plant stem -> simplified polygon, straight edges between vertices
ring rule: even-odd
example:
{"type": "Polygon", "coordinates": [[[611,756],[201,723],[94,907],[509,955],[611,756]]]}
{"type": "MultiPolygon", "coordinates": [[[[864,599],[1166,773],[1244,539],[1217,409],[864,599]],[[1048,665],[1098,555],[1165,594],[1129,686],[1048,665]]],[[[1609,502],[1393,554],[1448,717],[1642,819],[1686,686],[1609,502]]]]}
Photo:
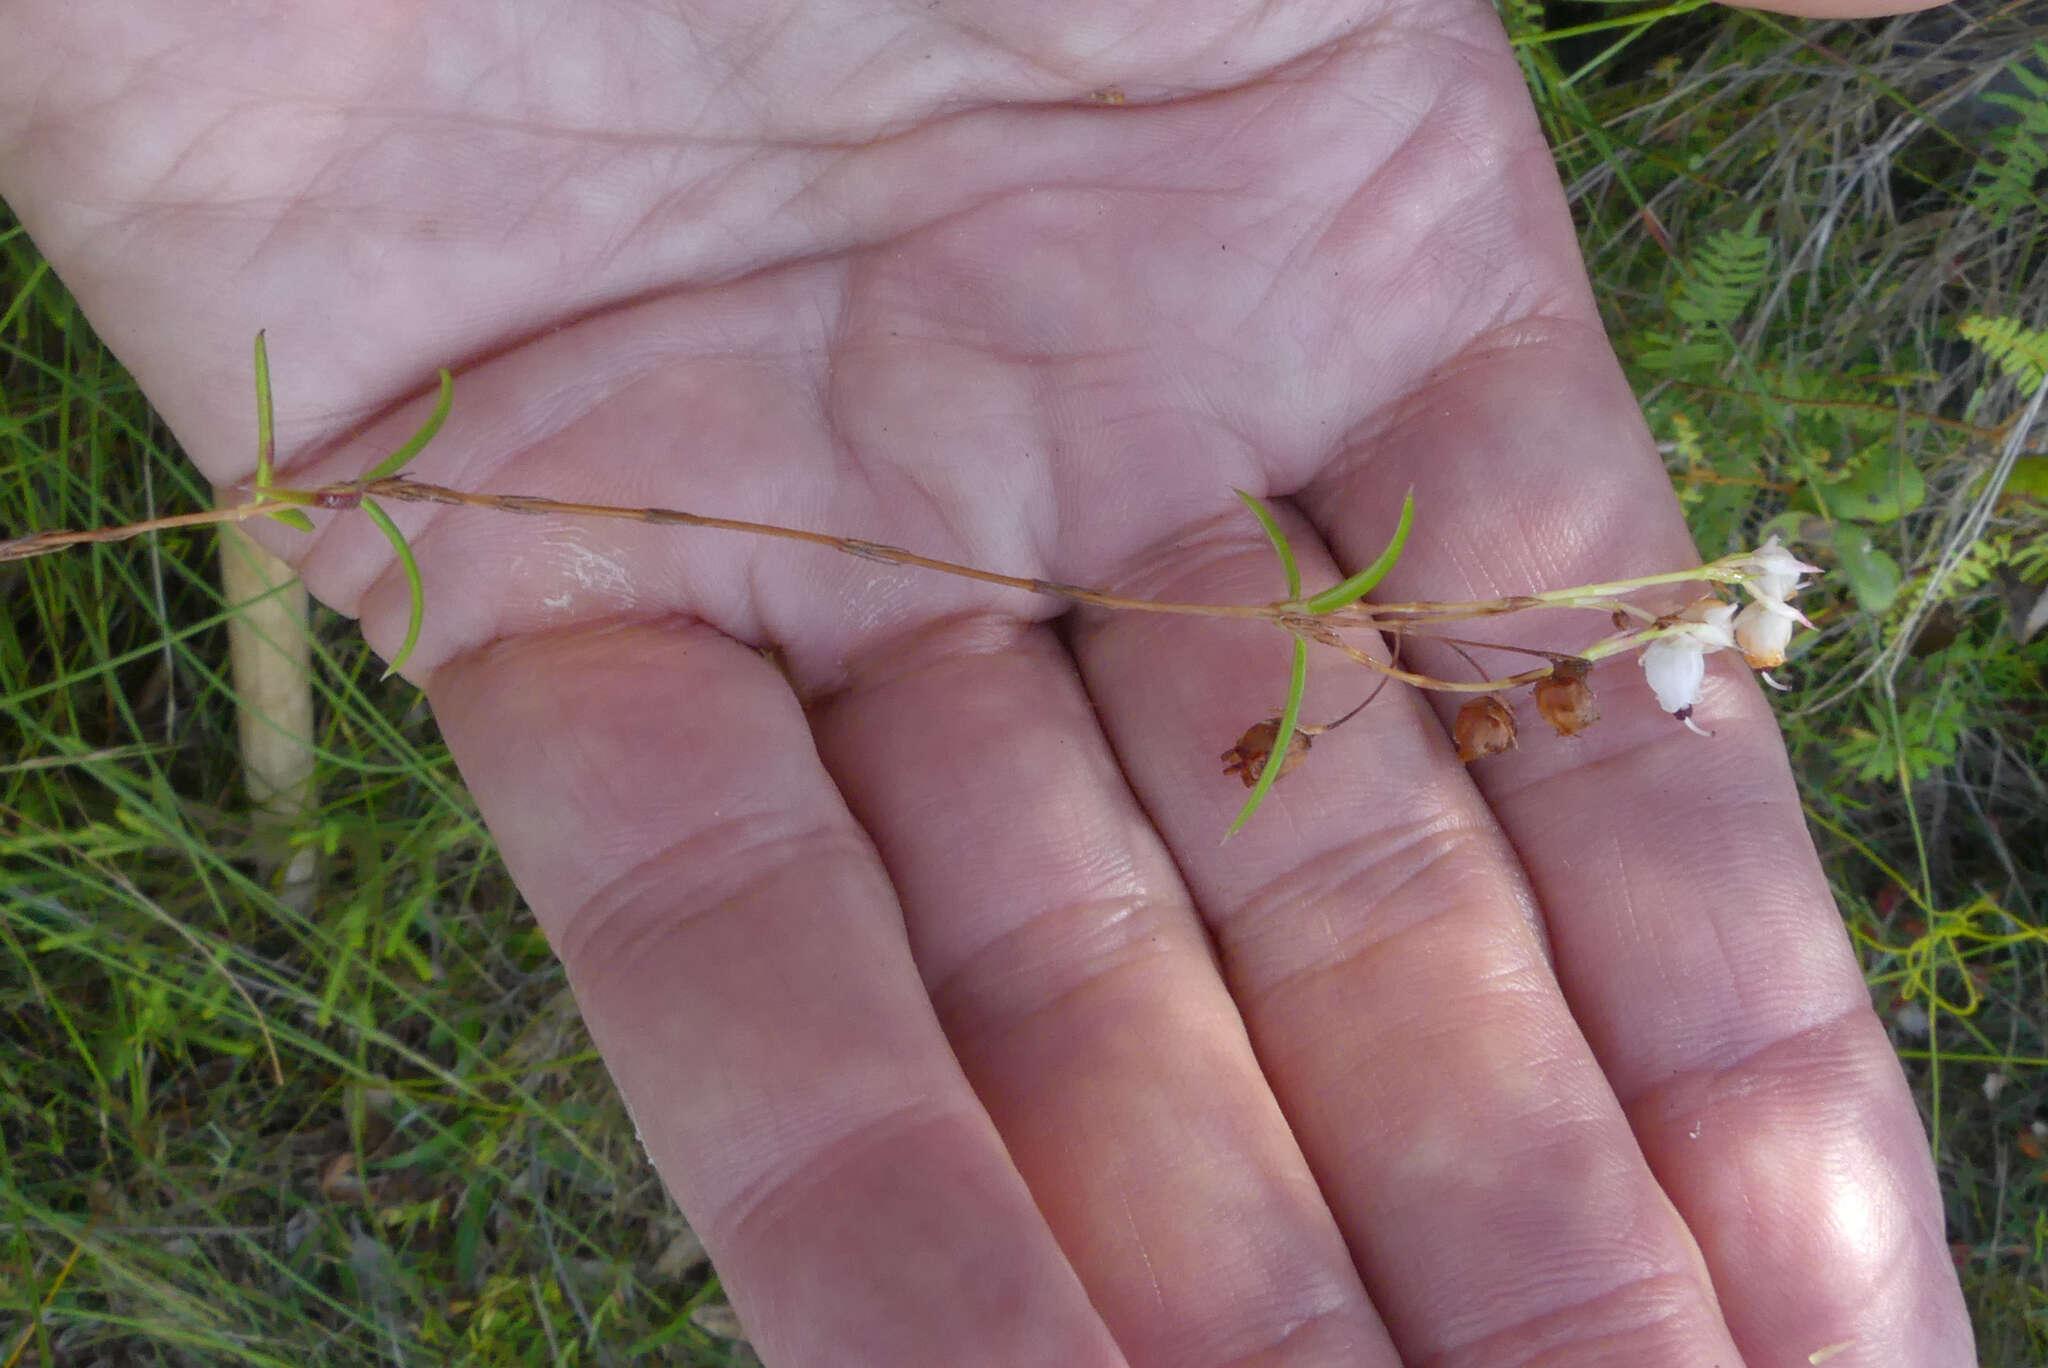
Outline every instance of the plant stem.
{"type": "Polygon", "coordinates": [[[1040,578],[1013,576],[928,556],[887,544],[759,522],[719,517],[660,507],[626,507],[575,502],[530,495],[473,493],[399,477],[362,483],[333,486],[312,492],[315,506],[329,508],[353,507],[366,495],[398,501],[475,507],[516,514],[585,517],[736,532],[820,546],[877,563],[917,567],[953,576],[1109,609],[1198,616],[1279,620],[1294,606],[1284,603],[1265,605],[1186,603],[1129,598],[1040,578]]]}
{"type": "Polygon", "coordinates": [[[1654,615],[1618,595],[1659,585],[1740,578],[1730,562],[1566,589],[1472,601],[1356,604],[1321,614],[1310,613],[1307,599],[1293,599],[1264,604],[1193,603],[1133,598],[1041,578],[1010,575],[920,554],[893,545],[772,524],[653,506],[631,507],[578,502],[524,494],[470,492],[395,475],[300,490],[268,486],[247,503],[99,529],[43,532],[0,543],[0,562],[25,559],[79,544],[116,542],[159,531],[242,522],[295,509],[358,510],[370,508],[372,499],[478,508],[505,513],[603,519],[727,531],[819,546],[880,564],[906,566],[1109,610],[1268,621],[1341,651],[1387,678],[1438,691],[1480,693],[1516,687],[1547,677],[1555,667],[1550,663],[1509,676],[1472,683],[1445,681],[1378,660],[1336,636],[1341,628],[1405,633],[1413,628],[1542,608],[1598,609],[1632,616],[1646,626],[1615,634],[1576,654],[1590,661],[1628,649],[1659,633],[1654,615]]]}
{"type": "Polygon", "coordinates": [[[0,563],[28,559],[76,545],[125,541],[154,532],[175,530],[180,528],[240,523],[256,517],[275,514],[293,506],[288,501],[260,498],[250,503],[154,518],[118,526],[84,530],[52,530],[0,542],[0,563]]]}
{"type": "Polygon", "coordinates": [[[1616,596],[1644,588],[1701,581],[1734,582],[1742,576],[1722,562],[1713,562],[1695,568],[1555,590],[1476,601],[1440,601],[1397,603],[1375,603],[1333,613],[1329,618],[1347,625],[1364,625],[1366,621],[1383,626],[1393,621],[1437,622],[1498,615],[1544,607],[1560,607],[1611,610],[1621,608],[1633,614],[1643,611],[1635,606],[1619,604],[1616,596]]]}

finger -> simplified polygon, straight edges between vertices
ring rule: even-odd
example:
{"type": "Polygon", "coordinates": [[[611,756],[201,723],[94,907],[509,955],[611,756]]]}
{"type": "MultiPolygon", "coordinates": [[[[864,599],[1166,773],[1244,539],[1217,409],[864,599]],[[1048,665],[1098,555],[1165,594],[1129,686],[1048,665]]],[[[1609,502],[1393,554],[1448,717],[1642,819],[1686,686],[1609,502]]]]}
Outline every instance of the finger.
{"type": "MultiPolygon", "coordinates": [[[[1714,738],[1694,737],[1657,709],[1633,662],[1613,661],[1593,673],[1603,719],[1575,740],[1528,734],[1519,750],[1474,767],[1544,906],[1561,982],[1650,1159],[1702,1245],[1746,1362],[1774,1364],[1847,1343],[1836,1363],[1968,1363],[1969,1344],[1920,1123],[1862,982],[1801,819],[1799,803],[1769,711],[1737,662],[1723,656],[1700,713],[1714,738]]],[[[1481,598],[1665,570],[1689,564],[1694,553],[1633,401],[1589,317],[1584,324],[1525,329],[1517,346],[1478,347],[1390,415],[1341,474],[1312,489],[1303,504],[1347,558],[1372,555],[1385,534],[1391,492],[1414,486],[1421,529],[1381,592],[1390,598],[1481,598]]],[[[1608,628],[1578,616],[1496,623],[1486,637],[1575,650],[1608,628]]],[[[1430,662],[1447,673],[1466,668],[1442,655],[1430,662]]]]}
{"type": "Polygon", "coordinates": [[[950,1039],[1097,1307],[1134,1365],[1397,1363],[1329,1212],[1266,1084],[1175,867],[1130,795],[1064,651],[1047,630],[979,615],[947,620],[865,651],[813,715],[822,751],[901,891],[914,954],[950,1039]]]}
{"type": "MultiPolygon", "coordinates": [[[[1512,855],[1421,702],[1393,689],[1314,746],[1306,764],[1275,787],[1265,809],[1229,844],[1218,843],[1240,794],[1210,759],[1239,730],[1276,710],[1285,678],[1286,641],[1270,627],[1119,613],[1083,626],[1075,643],[1087,681],[1135,787],[1169,841],[1210,926],[1259,1056],[1405,1359],[1440,1364],[1521,1362],[1548,1355],[1586,1364],[1728,1364],[1734,1357],[1695,1250],[1646,1166],[1557,989],[1512,855]]],[[[1193,601],[1242,602],[1272,598],[1276,569],[1247,517],[1184,533],[1117,578],[1118,592],[1193,601]]],[[[1357,703],[1375,677],[1324,653],[1309,685],[1307,716],[1324,721],[1357,703]]],[[[1296,525],[1305,578],[1332,573],[1296,525]]]]}
{"type": "Polygon", "coordinates": [[[764,1356],[783,1364],[951,1364],[982,1361],[999,1344],[1010,1363],[1110,1365],[1122,1361],[951,1055],[908,955],[898,910],[872,849],[831,789],[787,685],[761,656],[702,626],[673,621],[521,637],[455,659],[435,672],[431,693],[439,721],[511,868],[567,968],[583,1011],[658,1169],[705,1242],[764,1356]]]}

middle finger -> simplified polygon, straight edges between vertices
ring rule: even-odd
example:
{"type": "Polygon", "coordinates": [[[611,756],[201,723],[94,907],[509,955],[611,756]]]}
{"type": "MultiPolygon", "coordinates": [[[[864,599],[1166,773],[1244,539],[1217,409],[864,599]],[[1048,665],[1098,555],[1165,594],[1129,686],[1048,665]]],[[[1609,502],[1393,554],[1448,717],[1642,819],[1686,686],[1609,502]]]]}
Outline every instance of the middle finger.
{"type": "Polygon", "coordinates": [[[1259,1069],[1178,872],[1130,794],[1067,656],[1048,629],[988,614],[945,619],[861,652],[812,717],[822,752],[854,811],[874,838],[901,896],[914,956],[957,1054],[1100,1313],[1133,1365],[1394,1364],[1395,1357],[1317,1187],[1259,1069]]]}

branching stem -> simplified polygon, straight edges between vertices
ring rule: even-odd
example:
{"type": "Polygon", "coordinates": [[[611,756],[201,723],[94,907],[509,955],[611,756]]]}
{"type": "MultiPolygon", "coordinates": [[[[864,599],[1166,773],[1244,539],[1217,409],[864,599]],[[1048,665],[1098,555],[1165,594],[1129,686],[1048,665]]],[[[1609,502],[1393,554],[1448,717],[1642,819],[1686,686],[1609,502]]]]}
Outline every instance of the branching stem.
{"type": "MultiPolygon", "coordinates": [[[[1015,576],[921,554],[894,545],[773,524],[654,506],[631,507],[579,502],[534,495],[464,491],[396,475],[301,490],[267,486],[251,502],[99,529],[42,532],[0,543],[0,562],[25,559],[81,544],[117,542],[154,532],[247,521],[296,509],[354,510],[373,499],[477,508],[518,515],[593,518],[733,532],[819,546],[880,564],[906,566],[1108,610],[1274,622],[1339,650],[1387,678],[1438,691],[1482,693],[1528,684],[1553,672],[1550,664],[1500,678],[1471,682],[1445,681],[1377,659],[1337,637],[1337,629],[1406,632],[1418,627],[1548,608],[1596,609],[1622,614],[1644,624],[1644,629],[1621,632],[1580,654],[1591,660],[1639,644],[1655,630],[1656,616],[1618,595],[1656,585],[1739,578],[1735,573],[1709,566],[1573,588],[1475,601],[1362,603],[1311,615],[1306,598],[1259,604],[1195,603],[1135,598],[1036,577],[1015,576]]],[[[1523,648],[1459,639],[1459,645],[1511,650],[1523,648]]]]}
{"type": "MultiPolygon", "coordinates": [[[[1741,584],[1782,601],[1814,567],[1797,563],[1772,540],[1762,549],[1700,567],[1584,586],[1472,601],[1373,603],[1366,598],[1397,565],[1416,515],[1413,490],[1404,497],[1393,533],[1376,559],[1335,585],[1305,594],[1298,559],[1272,509],[1244,490],[1237,494],[1263,529],[1283,571],[1287,598],[1266,604],[1193,603],[1134,598],[1042,578],[1011,575],[924,555],[894,545],[779,525],[661,507],[594,504],[528,494],[469,492],[410,478],[402,470],[437,435],[452,408],[453,376],[443,368],[432,412],[405,443],[355,480],[298,490],[276,484],[274,419],[266,341],[259,331],[253,347],[257,403],[257,465],[244,503],[91,530],[42,532],[0,542],[0,564],[83,544],[119,542],[154,532],[239,523],[265,516],[306,533],[316,529],[307,511],[361,512],[388,538],[410,592],[407,630],[385,674],[401,669],[420,638],[426,603],[418,559],[384,503],[426,503],[527,516],[596,519],[729,532],[817,546],[880,564],[909,567],[1106,610],[1270,622],[1291,637],[1292,661],[1287,699],[1280,715],[1252,726],[1222,758],[1251,789],[1229,832],[1239,831],[1259,808],[1276,780],[1305,756],[1314,736],[1336,729],[1363,710],[1392,679],[1426,690],[1473,695],[1460,709],[1455,729],[1459,758],[1470,761],[1514,745],[1514,718],[1497,694],[1534,683],[1538,710],[1563,735],[1574,735],[1597,717],[1583,676],[1593,660],[1649,644],[1669,656],[1687,648],[1658,641],[1671,633],[1720,632],[1715,648],[1735,643],[1710,617],[1658,616],[1624,597],[1643,588],[1710,581],[1741,584]],[[1416,629],[1537,609],[1593,610],[1608,613],[1617,631],[1577,654],[1419,633],[1416,629]],[[1380,676],[1365,701],[1328,725],[1301,725],[1310,643],[1331,647],[1380,676]],[[1468,648],[1504,650],[1542,657],[1542,663],[1514,674],[1471,682],[1453,682],[1403,667],[1402,648],[1412,634],[1439,641],[1485,675],[1468,648]],[[1351,629],[1390,637],[1393,647],[1384,661],[1340,635],[1351,629]]],[[[1665,701],[1688,687],[1684,672],[1660,665],[1659,701],[1690,725],[1691,704],[1665,701]]],[[[1723,600],[1686,612],[1735,614],[1723,600]]],[[[1733,632],[1765,640],[1738,619],[1733,632]]],[[[1782,660],[1782,643],[1763,644],[1782,660]]]]}

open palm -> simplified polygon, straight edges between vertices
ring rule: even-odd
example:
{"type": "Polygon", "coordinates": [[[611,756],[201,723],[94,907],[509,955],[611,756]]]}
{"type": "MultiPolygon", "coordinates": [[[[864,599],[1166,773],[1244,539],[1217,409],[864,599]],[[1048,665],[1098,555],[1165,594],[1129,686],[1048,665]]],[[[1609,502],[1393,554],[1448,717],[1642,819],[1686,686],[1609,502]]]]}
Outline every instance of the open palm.
{"type": "MultiPolygon", "coordinates": [[[[1626,664],[1596,673],[1606,720],[1464,772],[1428,699],[1391,693],[1323,743],[1237,840],[1217,842],[1242,794],[1214,757],[1283,697],[1286,651],[1269,627],[1061,611],[1059,603],[802,548],[698,531],[408,507],[430,607],[413,665],[666,1178],[771,1362],[851,1364],[1804,1364],[1971,1363],[1919,1125],[1817,870],[1767,708],[1734,673],[1711,686],[1712,742],[1676,727],[1626,664]]],[[[42,0],[14,7],[0,66],[0,187],[212,478],[249,472],[247,338],[268,327],[293,479],[346,479],[415,423],[434,368],[458,369],[455,415],[417,472],[459,487],[672,507],[841,532],[1005,571],[1161,598],[1266,601],[1282,586],[1234,487],[1284,500],[1311,585],[1371,557],[1412,487],[1419,529],[1388,590],[1396,598],[1486,596],[1677,567],[1691,549],[1596,318],[1548,156],[1490,9],[1467,0],[1379,4],[804,3],[293,5],[277,16],[42,0]]],[[[404,587],[377,532],[344,516],[280,545],[388,651],[403,633],[404,587]]],[[[1339,659],[1311,677],[1310,716],[1343,712],[1371,680],[1339,659]]],[[[1599,628],[1552,620],[1524,638],[1571,650],[1599,628]]]]}

